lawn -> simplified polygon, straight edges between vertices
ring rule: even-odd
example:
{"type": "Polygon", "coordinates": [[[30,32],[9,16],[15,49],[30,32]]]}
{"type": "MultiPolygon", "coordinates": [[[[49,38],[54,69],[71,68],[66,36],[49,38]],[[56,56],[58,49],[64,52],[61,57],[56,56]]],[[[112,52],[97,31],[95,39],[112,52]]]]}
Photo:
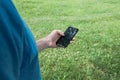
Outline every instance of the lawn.
{"type": "Polygon", "coordinates": [[[65,49],[61,48],[57,49],[47,49],[39,53],[39,55],[41,70],[43,80],[120,80],[120,0],[68,0],[13,0],[19,12],[23,18],[29,26],[34,35],[36,40],[43,37],[47,36],[51,31],[55,29],[59,29],[63,31],[70,25],[79,28],[79,32],[76,36],[76,39],[74,43],[69,45],[70,46],[65,49]]]}

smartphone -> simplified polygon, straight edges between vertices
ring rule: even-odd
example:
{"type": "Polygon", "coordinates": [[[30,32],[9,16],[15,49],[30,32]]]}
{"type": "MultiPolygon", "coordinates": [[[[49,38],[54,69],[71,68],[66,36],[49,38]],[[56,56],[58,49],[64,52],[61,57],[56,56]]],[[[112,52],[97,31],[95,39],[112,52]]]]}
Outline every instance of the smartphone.
{"type": "Polygon", "coordinates": [[[79,30],[80,29],[70,26],[69,26],[64,33],[65,36],[61,36],[56,43],[56,45],[57,45],[61,47],[66,48],[69,44],[70,42],[77,33],[79,30]]]}

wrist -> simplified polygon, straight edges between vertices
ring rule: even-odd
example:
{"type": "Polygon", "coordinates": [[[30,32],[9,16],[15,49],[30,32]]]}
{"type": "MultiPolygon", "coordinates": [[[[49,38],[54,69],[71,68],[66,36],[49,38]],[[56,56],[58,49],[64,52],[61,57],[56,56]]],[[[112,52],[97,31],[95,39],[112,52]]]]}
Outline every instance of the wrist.
{"type": "Polygon", "coordinates": [[[43,50],[44,49],[49,48],[49,42],[47,38],[43,38],[37,41],[37,47],[39,51],[43,50]]]}

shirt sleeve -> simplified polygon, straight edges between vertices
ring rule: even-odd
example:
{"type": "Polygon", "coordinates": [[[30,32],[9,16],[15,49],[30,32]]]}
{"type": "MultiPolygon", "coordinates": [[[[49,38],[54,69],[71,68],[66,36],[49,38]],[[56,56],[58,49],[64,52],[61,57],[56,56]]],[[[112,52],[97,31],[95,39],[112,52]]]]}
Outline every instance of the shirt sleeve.
{"type": "Polygon", "coordinates": [[[38,57],[38,53],[35,41],[33,36],[31,32],[28,27],[21,18],[16,9],[11,1],[12,0],[0,0],[0,80],[41,80],[40,70],[38,57]]]}
{"type": "Polygon", "coordinates": [[[21,72],[19,73],[21,73],[20,78],[20,80],[41,80],[39,62],[38,55],[37,46],[36,48],[36,43],[33,36],[31,32],[27,26],[27,25],[24,26],[23,37],[24,35],[23,44],[23,56],[21,68],[21,72]]]}

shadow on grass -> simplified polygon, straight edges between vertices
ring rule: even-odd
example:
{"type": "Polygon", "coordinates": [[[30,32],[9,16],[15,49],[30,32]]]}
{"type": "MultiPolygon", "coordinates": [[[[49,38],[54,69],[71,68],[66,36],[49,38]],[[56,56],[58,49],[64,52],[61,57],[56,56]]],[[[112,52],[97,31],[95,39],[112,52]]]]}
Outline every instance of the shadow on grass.
{"type": "Polygon", "coordinates": [[[95,79],[100,80],[119,80],[120,78],[119,74],[120,76],[120,45],[113,45],[112,47],[106,46],[104,44],[103,49],[104,49],[103,53],[102,53],[98,56],[96,56],[94,60],[91,60],[91,63],[95,66],[92,67],[93,71],[94,72],[92,77],[95,79]]]}

